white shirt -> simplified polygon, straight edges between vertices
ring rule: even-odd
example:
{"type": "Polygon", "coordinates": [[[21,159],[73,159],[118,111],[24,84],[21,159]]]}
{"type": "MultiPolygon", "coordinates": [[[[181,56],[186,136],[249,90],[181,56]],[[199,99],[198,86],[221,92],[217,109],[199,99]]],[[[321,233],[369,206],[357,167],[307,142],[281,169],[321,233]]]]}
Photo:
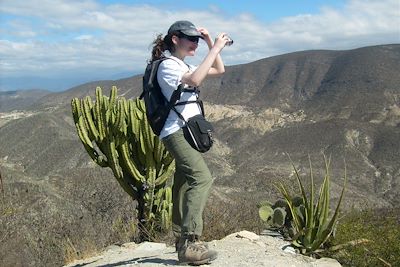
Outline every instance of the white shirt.
{"type": "MultiPolygon", "coordinates": [[[[161,62],[158,69],[157,78],[159,84],[162,92],[169,101],[173,92],[181,84],[181,80],[184,74],[188,72],[192,72],[197,68],[192,65],[188,65],[178,58],[171,55],[165,60],[161,62]]],[[[159,137],[163,138],[177,131],[186,124],[185,122],[179,118],[175,111],[171,110],[159,137]]],[[[196,103],[190,103],[188,104],[175,106],[176,110],[187,120],[192,117],[201,113],[200,106],[196,103]]],[[[194,92],[182,92],[179,102],[189,101],[193,101],[197,99],[197,94],[194,92]]],[[[184,88],[189,88],[186,84],[184,88]]]]}

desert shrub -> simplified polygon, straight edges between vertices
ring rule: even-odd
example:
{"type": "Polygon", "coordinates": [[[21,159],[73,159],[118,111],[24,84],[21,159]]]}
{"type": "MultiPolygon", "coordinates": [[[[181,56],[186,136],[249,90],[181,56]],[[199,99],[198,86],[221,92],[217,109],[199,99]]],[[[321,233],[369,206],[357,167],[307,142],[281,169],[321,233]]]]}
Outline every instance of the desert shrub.
{"type": "Polygon", "coordinates": [[[244,230],[253,231],[251,232],[259,233],[262,225],[258,216],[258,212],[256,206],[256,201],[247,197],[242,196],[240,197],[232,197],[228,200],[221,200],[214,198],[209,200],[204,212],[204,224],[203,239],[209,241],[223,238],[232,233],[244,230]]]}
{"type": "Polygon", "coordinates": [[[347,212],[345,216],[341,219],[336,232],[336,236],[332,243],[331,250],[326,252],[325,256],[336,258],[343,266],[400,266],[400,208],[394,208],[392,209],[383,209],[363,211],[354,210],[347,212]]]}

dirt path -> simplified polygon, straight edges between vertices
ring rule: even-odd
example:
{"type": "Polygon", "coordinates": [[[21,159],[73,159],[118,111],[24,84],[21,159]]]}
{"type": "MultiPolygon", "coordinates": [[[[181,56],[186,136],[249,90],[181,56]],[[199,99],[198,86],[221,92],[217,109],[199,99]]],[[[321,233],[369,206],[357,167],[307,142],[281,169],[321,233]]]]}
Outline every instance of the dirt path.
{"type": "MultiPolygon", "coordinates": [[[[336,260],[325,258],[317,260],[312,258],[297,254],[290,248],[282,249],[286,247],[288,243],[278,238],[267,236],[259,236],[251,232],[243,231],[228,236],[223,239],[209,242],[209,247],[218,251],[218,258],[209,266],[216,267],[234,267],[242,267],[271,266],[278,267],[337,267],[341,266],[336,260]]],[[[125,266],[146,266],[144,267],[174,266],[179,265],[176,254],[173,247],[168,247],[162,243],[145,242],[140,244],[128,243],[121,246],[114,246],[110,247],[100,255],[83,260],[73,262],[65,267],[76,267],[80,266],[91,267],[108,266],[106,267],[125,266]]]]}

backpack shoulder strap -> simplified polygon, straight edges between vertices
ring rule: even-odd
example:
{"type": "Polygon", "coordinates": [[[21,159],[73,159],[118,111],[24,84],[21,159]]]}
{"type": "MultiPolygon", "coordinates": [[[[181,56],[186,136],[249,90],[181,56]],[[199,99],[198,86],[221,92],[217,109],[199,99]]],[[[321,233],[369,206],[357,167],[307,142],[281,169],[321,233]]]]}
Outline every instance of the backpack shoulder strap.
{"type": "Polygon", "coordinates": [[[143,90],[139,98],[143,99],[145,93],[150,90],[156,86],[158,86],[157,78],[157,74],[158,68],[160,64],[163,60],[167,59],[167,57],[162,57],[162,58],[152,61],[147,64],[145,72],[143,76],[143,90]]]}

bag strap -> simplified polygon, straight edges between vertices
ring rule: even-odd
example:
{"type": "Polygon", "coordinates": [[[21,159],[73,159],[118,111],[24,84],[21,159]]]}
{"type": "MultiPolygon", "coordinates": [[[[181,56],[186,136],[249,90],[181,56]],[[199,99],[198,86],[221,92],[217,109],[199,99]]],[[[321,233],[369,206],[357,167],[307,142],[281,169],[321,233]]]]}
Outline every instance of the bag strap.
{"type": "MultiPolygon", "coordinates": [[[[174,106],[183,105],[194,103],[198,103],[200,107],[202,113],[204,116],[204,111],[202,101],[198,99],[200,91],[197,87],[191,88],[184,88],[183,84],[179,84],[177,88],[172,94],[170,100],[167,99],[163,93],[160,86],[158,85],[159,89],[165,100],[168,104],[168,110],[174,110],[180,119],[182,119],[186,124],[187,122],[181,114],[174,106]],[[196,93],[196,100],[187,101],[179,102],[182,92],[196,93]]],[[[180,64],[179,62],[172,58],[164,56],[150,63],[151,65],[151,71],[149,79],[150,82],[153,82],[154,79],[157,79],[158,68],[162,61],[169,59],[174,60],[180,64]]],[[[142,99],[144,95],[148,90],[143,90],[139,98],[142,99]]]]}
{"type": "Polygon", "coordinates": [[[158,81],[153,79],[157,79],[157,74],[160,63],[163,61],[168,58],[166,57],[162,57],[158,59],[150,62],[149,62],[146,68],[146,72],[150,67],[150,74],[146,85],[143,84],[143,89],[141,94],[138,98],[143,99],[144,95],[149,91],[148,87],[154,87],[154,84],[157,84],[159,88],[158,81]]]}
{"type": "Polygon", "coordinates": [[[169,108],[173,110],[178,116],[181,120],[182,119],[186,124],[187,122],[184,118],[180,112],[179,113],[175,107],[175,106],[180,105],[184,105],[189,103],[197,103],[197,99],[196,101],[186,101],[177,103],[175,102],[179,101],[181,92],[184,88],[183,84],[180,84],[176,90],[174,90],[174,91],[169,102],[169,108]]]}

